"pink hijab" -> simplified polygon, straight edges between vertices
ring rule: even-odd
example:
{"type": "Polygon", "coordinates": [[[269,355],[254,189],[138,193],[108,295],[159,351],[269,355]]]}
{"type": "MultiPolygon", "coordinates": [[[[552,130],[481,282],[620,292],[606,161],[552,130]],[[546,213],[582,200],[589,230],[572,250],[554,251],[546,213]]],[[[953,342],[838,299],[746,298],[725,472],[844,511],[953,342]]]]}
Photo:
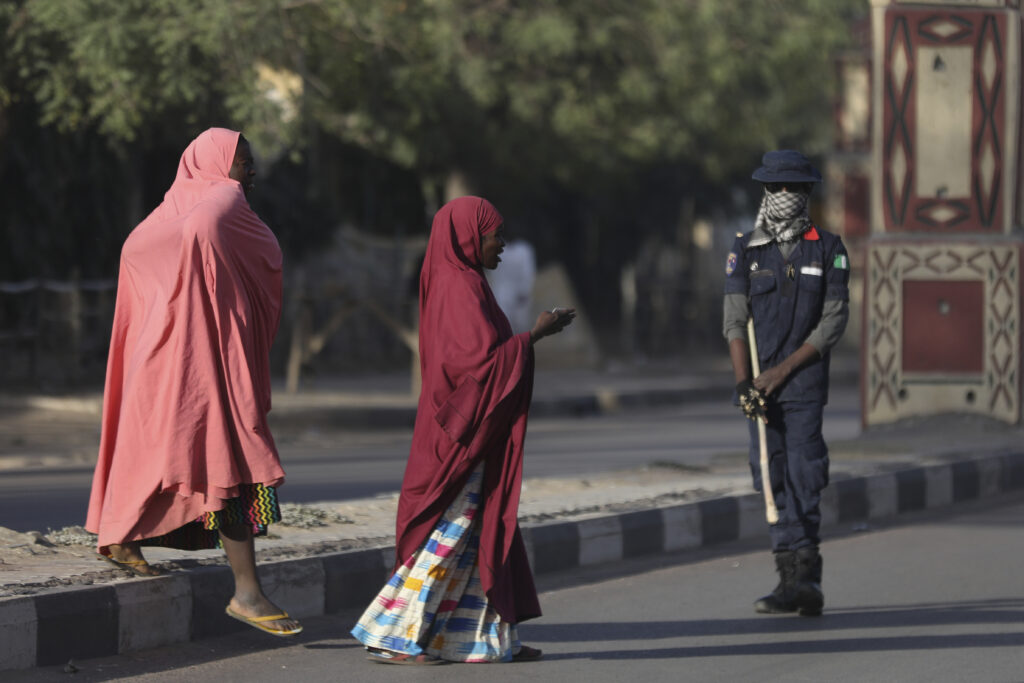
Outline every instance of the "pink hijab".
{"type": "Polygon", "coordinates": [[[420,280],[420,350],[423,381],[410,455],[405,472],[396,523],[397,568],[419,548],[478,464],[485,463],[481,505],[482,524],[479,555],[481,582],[490,602],[506,622],[517,623],[541,613],[517,519],[522,473],[523,448],[533,381],[533,352],[528,333],[514,335],[481,270],[480,237],[500,227],[503,219],[489,202],[477,197],[461,197],[441,207],[434,219],[420,280]]]}
{"type": "Polygon", "coordinates": [[[101,553],[110,545],[162,535],[195,520],[201,514],[223,508],[225,500],[237,496],[240,483],[281,484],[284,476],[266,418],[270,405],[269,353],[280,317],[282,256],[276,237],[251,209],[238,182],[228,177],[239,138],[235,131],[212,127],[193,140],[182,155],[175,180],[161,204],[133,230],[123,246],[104,397],[100,451],[94,477],[86,528],[98,534],[101,553]]]}

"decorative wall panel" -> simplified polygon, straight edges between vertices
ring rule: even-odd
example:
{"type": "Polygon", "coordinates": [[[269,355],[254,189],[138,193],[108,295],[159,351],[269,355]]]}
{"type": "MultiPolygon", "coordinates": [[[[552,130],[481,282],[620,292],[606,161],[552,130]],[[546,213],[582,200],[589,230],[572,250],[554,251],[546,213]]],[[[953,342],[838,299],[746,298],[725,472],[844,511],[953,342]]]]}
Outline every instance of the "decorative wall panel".
{"type": "Polygon", "coordinates": [[[894,0],[894,4],[905,5],[947,5],[964,6],[969,5],[991,7],[1020,8],[1020,0],[894,0]]]}
{"type": "Polygon", "coordinates": [[[864,374],[862,378],[863,419],[866,425],[892,422],[901,418],[949,412],[980,413],[1015,424],[1020,418],[1020,357],[1021,243],[993,239],[971,242],[909,241],[875,241],[867,246],[864,304],[864,374]]]}
{"type": "Polygon", "coordinates": [[[1018,15],[1007,11],[900,5],[885,11],[881,46],[882,68],[881,112],[882,122],[880,196],[884,232],[1009,233],[1014,217],[1005,196],[1013,184],[1005,177],[1016,170],[1016,136],[1007,134],[1007,97],[1014,99],[1010,111],[1015,113],[1019,93],[1006,91],[1017,80],[1008,78],[1008,60],[1020,60],[1009,40],[1019,31],[1008,32],[1011,19],[1019,21],[1018,15]]]}

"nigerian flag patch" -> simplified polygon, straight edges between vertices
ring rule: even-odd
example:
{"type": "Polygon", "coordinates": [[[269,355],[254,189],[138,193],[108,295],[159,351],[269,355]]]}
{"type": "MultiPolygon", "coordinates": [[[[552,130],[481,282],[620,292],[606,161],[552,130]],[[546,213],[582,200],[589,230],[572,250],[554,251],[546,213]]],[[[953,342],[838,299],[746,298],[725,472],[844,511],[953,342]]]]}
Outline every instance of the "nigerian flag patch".
{"type": "Polygon", "coordinates": [[[849,268],[848,258],[846,254],[837,254],[834,259],[834,263],[833,264],[834,268],[845,270],[849,268]]]}

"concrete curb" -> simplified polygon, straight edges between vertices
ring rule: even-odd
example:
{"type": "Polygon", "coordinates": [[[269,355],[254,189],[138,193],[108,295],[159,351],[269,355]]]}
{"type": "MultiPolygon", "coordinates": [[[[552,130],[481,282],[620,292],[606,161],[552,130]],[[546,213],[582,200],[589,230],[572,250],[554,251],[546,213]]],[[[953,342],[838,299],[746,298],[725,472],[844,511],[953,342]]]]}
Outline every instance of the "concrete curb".
{"type": "MultiPolygon", "coordinates": [[[[530,407],[530,417],[563,417],[603,415],[629,410],[677,405],[698,401],[728,401],[733,388],[729,381],[732,372],[724,372],[712,379],[704,377],[697,381],[683,382],[686,387],[584,388],[568,393],[549,395],[535,394],[530,407]]],[[[301,395],[297,398],[275,392],[273,409],[269,415],[271,426],[318,425],[328,424],[337,428],[413,428],[416,414],[416,399],[394,395],[383,404],[369,405],[362,401],[358,392],[347,392],[348,401],[339,401],[327,395],[301,395]]],[[[76,413],[100,417],[102,409],[102,394],[56,396],[0,393],[0,408],[12,410],[38,410],[76,413]]],[[[860,381],[857,369],[833,369],[830,382],[834,385],[843,384],[854,386],[860,381]]]]}
{"type": "MultiPolygon", "coordinates": [[[[729,402],[733,387],[728,381],[732,374],[724,372],[716,379],[691,382],[686,387],[606,388],[584,389],[561,395],[545,395],[535,393],[530,405],[530,417],[574,417],[607,415],[626,411],[671,406],[703,401],[729,402]]],[[[333,404],[329,401],[300,401],[292,403],[291,399],[275,398],[275,406],[269,415],[271,427],[328,424],[336,428],[359,428],[370,429],[413,428],[416,416],[416,403],[391,405],[333,404]]],[[[833,386],[843,384],[855,387],[859,381],[858,368],[841,368],[831,374],[830,381],[833,386]]]]}
{"type": "MultiPolygon", "coordinates": [[[[229,568],[205,567],[173,575],[103,586],[58,590],[38,595],[0,599],[0,670],[64,664],[69,660],[106,656],[210,637],[247,628],[222,612],[233,586],[229,568]]],[[[523,527],[523,533],[534,572],[541,574],[766,536],[761,496],[753,493],[659,508],[523,527]]],[[[829,527],[949,506],[1024,490],[1024,451],[995,453],[973,459],[834,481],[822,494],[823,527],[829,527]]],[[[388,578],[395,548],[381,547],[261,564],[260,575],[268,594],[298,619],[366,606],[388,578]]]]}

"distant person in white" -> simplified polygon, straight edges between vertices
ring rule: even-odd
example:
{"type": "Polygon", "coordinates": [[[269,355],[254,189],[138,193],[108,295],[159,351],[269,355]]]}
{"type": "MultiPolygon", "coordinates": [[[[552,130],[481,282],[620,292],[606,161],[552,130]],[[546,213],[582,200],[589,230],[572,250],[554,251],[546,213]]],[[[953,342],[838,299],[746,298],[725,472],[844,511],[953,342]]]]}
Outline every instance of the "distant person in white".
{"type": "Polygon", "coordinates": [[[522,240],[514,240],[505,245],[501,258],[501,268],[487,271],[486,275],[497,302],[508,319],[514,332],[519,333],[531,330],[532,292],[536,274],[536,265],[534,249],[529,243],[522,240]]]}

